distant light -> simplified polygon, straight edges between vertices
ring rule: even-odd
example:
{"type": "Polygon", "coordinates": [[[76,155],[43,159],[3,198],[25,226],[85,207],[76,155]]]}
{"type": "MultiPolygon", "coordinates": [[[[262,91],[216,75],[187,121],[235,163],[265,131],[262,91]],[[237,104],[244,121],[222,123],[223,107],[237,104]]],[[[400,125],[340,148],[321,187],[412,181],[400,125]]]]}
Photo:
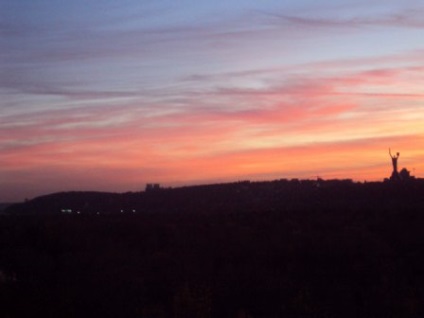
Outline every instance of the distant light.
{"type": "Polygon", "coordinates": [[[95,213],[98,215],[100,215],[100,212],[95,213]]]}
{"type": "Polygon", "coordinates": [[[77,211],[77,214],[80,214],[80,211],[77,211]]]}
{"type": "Polygon", "coordinates": [[[125,211],[121,209],[120,212],[123,213],[125,211]]]}
{"type": "Polygon", "coordinates": [[[136,211],[137,210],[133,209],[132,212],[135,213],[136,211]]]}

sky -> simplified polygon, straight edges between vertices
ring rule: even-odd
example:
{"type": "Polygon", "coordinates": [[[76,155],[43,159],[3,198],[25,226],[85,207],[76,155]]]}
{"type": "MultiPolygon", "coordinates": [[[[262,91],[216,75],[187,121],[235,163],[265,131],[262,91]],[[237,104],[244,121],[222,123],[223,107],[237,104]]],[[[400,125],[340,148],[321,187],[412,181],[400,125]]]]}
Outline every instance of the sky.
{"type": "Polygon", "coordinates": [[[18,201],[57,191],[86,190],[122,192],[143,190],[146,183],[159,183],[164,186],[176,186],[245,180],[336,178],[373,181],[389,177],[392,169],[388,149],[400,153],[399,168],[406,167],[417,177],[424,177],[424,0],[278,0],[249,1],[169,0],[89,0],[0,0],[0,202],[18,201]]]}

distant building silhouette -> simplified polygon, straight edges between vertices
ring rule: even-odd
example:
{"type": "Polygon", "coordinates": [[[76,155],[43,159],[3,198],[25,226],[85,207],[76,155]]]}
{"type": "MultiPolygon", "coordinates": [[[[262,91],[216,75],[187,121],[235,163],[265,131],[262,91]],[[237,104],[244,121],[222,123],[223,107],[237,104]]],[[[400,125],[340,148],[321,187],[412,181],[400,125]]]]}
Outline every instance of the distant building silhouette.
{"type": "Polygon", "coordinates": [[[146,184],[146,186],[145,191],[148,192],[152,191],[156,191],[160,190],[160,184],[158,183],[152,183],[154,184],[148,183],[150,184],[146,184]]]}
{"type": "Polygon", "coordinates": [[[407,180],[413,178],[412,176],[411,178],[410,172],[411,171],[409,171],[405,168],[404,168],[400,171],[399,175],[402,181],[403,180],[407,180]]]}

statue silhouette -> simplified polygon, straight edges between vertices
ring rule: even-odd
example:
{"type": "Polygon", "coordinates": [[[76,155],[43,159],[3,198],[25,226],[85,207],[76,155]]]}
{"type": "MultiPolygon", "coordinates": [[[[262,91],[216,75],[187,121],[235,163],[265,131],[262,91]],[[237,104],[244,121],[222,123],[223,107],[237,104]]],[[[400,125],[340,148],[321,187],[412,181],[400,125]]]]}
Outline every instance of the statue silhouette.
{"type": "Polygon", "coordinates": [[[398,159],[400,155],[399,151],[398,153],[397,151],[396,155],[392,155],[391,150],[389,147],[389,154],[392,160],[393,169],[392,174],[390,178],[392,180],[398,180],[400,179],[398,171],[398,167],[397,165],[398,159]]]}

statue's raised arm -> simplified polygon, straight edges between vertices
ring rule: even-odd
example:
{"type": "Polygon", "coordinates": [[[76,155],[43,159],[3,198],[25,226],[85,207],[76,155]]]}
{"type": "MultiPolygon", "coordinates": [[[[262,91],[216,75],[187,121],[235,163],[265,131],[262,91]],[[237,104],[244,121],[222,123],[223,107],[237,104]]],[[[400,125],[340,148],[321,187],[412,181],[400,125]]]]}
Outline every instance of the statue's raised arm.
{"type": "Polygon", "coordinates": [[[391,150],[389,147],[389,154],[392,159],[399,158],[400,154],[398,151],[396,154],[396,156],[393,156],[391,152],[391,150]]]}

